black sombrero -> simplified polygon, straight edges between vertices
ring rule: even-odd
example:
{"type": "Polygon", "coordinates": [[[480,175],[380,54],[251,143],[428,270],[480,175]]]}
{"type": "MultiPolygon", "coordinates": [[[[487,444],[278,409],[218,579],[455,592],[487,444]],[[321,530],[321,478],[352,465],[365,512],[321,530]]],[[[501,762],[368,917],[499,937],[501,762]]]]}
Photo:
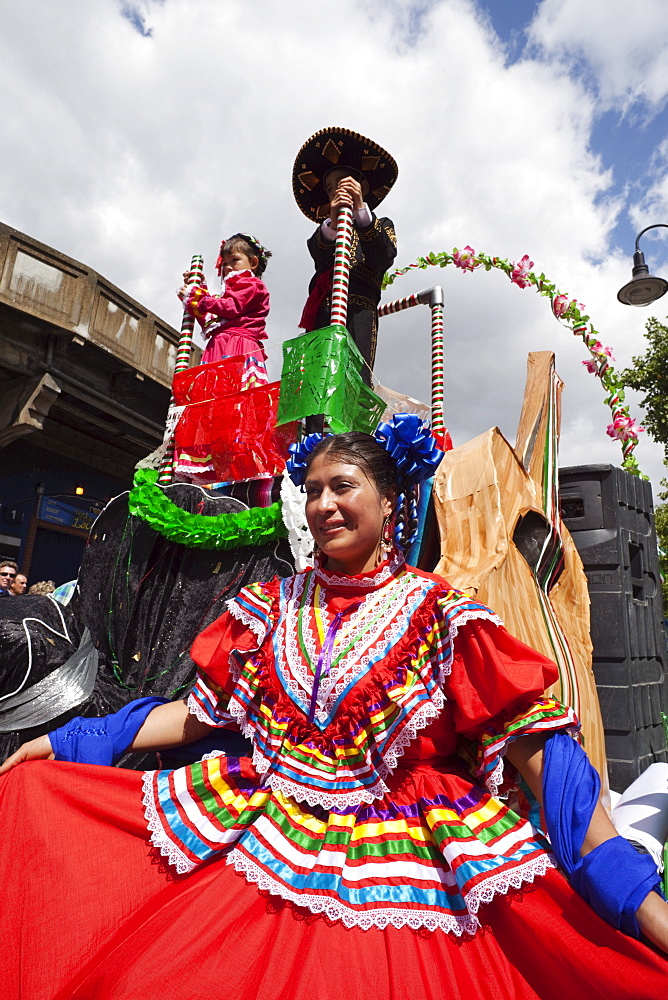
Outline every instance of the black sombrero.
{"type": "Polygon", "coordinates": [[[383,200],[395,182],[398,174],[398,167],[394,158],[375,142],[359,134],[344,128],[328,127],[317,132],[306,141],[297,155],[293,169],[293,190],[296,201],[303,213],[311,220],[319,221],[329,216],[329,200],[323,186],[324,178],[329,171],[338,167],[347,167],[362,175],[370,187],[365,199],[372,211],[383,200]]]}

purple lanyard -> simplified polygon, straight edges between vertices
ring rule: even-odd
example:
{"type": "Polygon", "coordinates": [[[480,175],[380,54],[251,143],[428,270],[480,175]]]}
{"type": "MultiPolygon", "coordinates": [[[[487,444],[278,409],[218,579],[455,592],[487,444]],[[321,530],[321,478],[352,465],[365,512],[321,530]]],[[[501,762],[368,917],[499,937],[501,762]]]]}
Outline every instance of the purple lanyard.
{"type": "Polygon", "coordinates": [[[336,635],[341,625],[344,616],[358,610],[364,599],[360,599],[345,609],[336,613],[328,628],[318,660],[314,677],[311,700],[308,715],[308,723],[314,721],[318,695],[321,678],[327,678],[330,672],[334,641],[336,635]]]}

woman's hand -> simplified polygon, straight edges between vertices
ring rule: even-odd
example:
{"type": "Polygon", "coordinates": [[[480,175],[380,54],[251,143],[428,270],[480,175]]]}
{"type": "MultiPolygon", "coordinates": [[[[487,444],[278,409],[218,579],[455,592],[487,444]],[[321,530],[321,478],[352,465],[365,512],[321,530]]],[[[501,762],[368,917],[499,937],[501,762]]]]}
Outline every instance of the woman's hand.
{"type": "Polygon", "coordinates": [[[0,766],[0,775],[7,772],[20,763],[24,761],[43,759],[54,760],[54,753],[48,736],[44,735],[21,745],[17,751],[6,759],[4,763],[0,766]]]}

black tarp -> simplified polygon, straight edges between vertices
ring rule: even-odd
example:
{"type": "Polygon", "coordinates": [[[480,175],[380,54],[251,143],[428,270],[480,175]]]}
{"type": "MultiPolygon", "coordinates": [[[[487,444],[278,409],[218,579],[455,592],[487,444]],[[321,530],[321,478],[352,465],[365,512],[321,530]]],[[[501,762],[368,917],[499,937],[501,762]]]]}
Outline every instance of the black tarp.
{"type": "MultiPolygon", "coordinates": [[[[225,610],[225,602],[248,583],[294,573],[292,556],[286,540],[266,546],[245,546],[225,552],[192,548],[169,542],[142,520],[128,514],[126,493],[107,505],[91,529],[80,570],[78,586],[66,612],[76,634],[76,642],[87,625],[101,657],[93,695],[67,715],[97,716],[116,711],[133,698],[156,694],[172,698],[183,697],[193,682],[195,668],[188,651],[195,636],[225,610]]],[[[215,497],[196,486],[179,484],[165,488],[170,499],[179,507],[208,516],[243,509],[243,504],[230,497],[215,497]]],[[[8,685],[17,674],[21,653],[7,649],[7,639],[0,664],[0,695],[11,689],[8,685]]],[[[72,651],[71,643],[56,654],[47,642],[40,647],[44,651],[43,663],[34,665],[34,681],[65,660],[72,651]]],[[[0,735],[0,756],[6,756],[24,740],[39,733],[34,731],[0,735]]],[[[0,598],[0,636],[8,613],[15,619],[20,598],[0,598]]],[[[155,766],[155,755],[124,758],[123,766],[155,766]]],[[[39,731],[45,732],[64,721],[64,716],[39,731]]],[[[178,755],[171,755],[169,766],[182,762],[178,755]]]]}

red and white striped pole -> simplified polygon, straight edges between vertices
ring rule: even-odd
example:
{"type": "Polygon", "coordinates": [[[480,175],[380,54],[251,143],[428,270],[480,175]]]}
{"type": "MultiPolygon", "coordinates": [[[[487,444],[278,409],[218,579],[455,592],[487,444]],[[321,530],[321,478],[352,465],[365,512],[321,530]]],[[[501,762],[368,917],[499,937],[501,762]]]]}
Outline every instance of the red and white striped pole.
{"type": "Polygon", "coordinates": [[[389,315],[417,305],[422,304],[417,293],[411,295],[380,306],[378,310],[379,317],[389,315]]]}
{"type": "MultiPolygon", "coordinates": [[[[174,367],[174,376],[190,366],[195,318],[184,308],[174,367]]],[[[172,482],[174,463],[174,446],[170,444],[160,465],[158,481],[159,485],[167,485],[172,482]]],[[[203,269],[204,263],[202,255],[194,255],[191,261],[189,277],[186,284],[201,284],[203,279],[203,269]]],[[[170,408],[173,404],[173,396],[170,396],[170,408]]]]}
{"type": "Polygon", "coordinates": [[[350,253],[352,241],[353,225],[353,212],[349,206],[342,206],[339,211],[337,227],[337,235],[334,256],[330,323],[346,326],[347,322],[348,290],[350,265],[350,253]]]}
{"type": "Polygon", "coordinates": [[[439,285],[429,290],[430,294],[429,304],[431,312],[432,375],[432,430],[442,438],[445,432],[444,407],[444,334],[443,305],[443,290],[439,285]]]}
{"type": "Polygon", "coordinates": [[[444,332],[443,309],[443,290],[441,286],[435,286],[379,306],[378,317],[389,315],[422,304],[429,305],[431,314],[432,407],[432,430],[438,435],[443,436],[446,430],[444,416],[444,332]]]}

